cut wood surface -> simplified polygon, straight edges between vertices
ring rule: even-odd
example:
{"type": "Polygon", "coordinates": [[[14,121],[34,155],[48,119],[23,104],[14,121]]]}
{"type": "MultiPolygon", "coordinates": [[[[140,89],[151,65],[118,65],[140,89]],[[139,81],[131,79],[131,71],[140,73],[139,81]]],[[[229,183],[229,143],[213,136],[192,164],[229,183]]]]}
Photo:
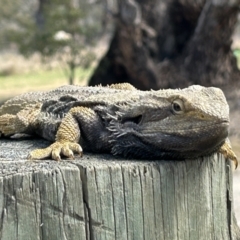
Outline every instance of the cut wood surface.
{"type": "Polygon", "coordinates": [[[100,239],[147,240],[162,239],[167,240],[180,239],[185,240],[240,239],[240,234],[233,211],[232,178],[231,164],[218,154],[200,159],[181,161],[149,161],[125,160],[108,155],[85,154],[83,158],[78,158],[74,161],[66,160],[58,162],[48,160],[44,161],[30,161],[26,160],[28,152],[35,148],[47,146],[47,142],[39,140],[0,140],[0,239],[27,240],[44,239],[48,240],[53,239],[100,239]]]}

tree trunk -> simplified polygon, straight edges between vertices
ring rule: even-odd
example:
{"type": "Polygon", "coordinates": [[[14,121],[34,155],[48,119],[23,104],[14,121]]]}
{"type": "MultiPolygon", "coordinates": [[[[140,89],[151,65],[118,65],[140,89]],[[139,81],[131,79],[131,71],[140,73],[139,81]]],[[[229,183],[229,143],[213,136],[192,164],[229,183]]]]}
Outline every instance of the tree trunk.
{"type": "Polygon", "coordinates": [[[39,31],[42,31],[45,25],[44,13],[44,9],[46,2],[46,0],[38,0],[38,8],[35,14],[35,22],[37,27],[39,31]]]}
{"type": "Polygon", "coordinates": [[[222,85],[239,79],[239,71],[237,68],[236,60],[231,51],[231,40],[237,18],[239,7],[239,0],[235,0],[231,1],[227,0],[202,0],[198,1],[180,0],[142,0],[118,0],[119,11],[117,17],[116,31],[107,53],[102,59],[90,80],[89,85],[94,85],[102,83],[104,85],[119,82],[129,82],[140,89],[158,89],[162,87],[184,87],[191,84],[214,85],[222,85]]]}
{"type": "Polygon", "coordinates": [[[69,71],[69,84],[72,85],[74,84],[75,74],[76,66],[74,62],[74,61],[75,60],[71,61],[68,63],[69,71]]]}
{"type": "Polygon", "coordinates": [[[99,155],[87,154],[81,159],[73,161],[25,161],[27,152],[38,147],[44,147],[47,143],[34,140],[14,141],[1,140],[0,145],[1,160],[0,165],[0,240],[11,239],[25,240],[40,239],[110,239],[132,239],[171,240],[176,239],[193,240],[213,240],[217,239],[230,240],[240,239],[240,234],[233,211],[232,178],[231,165],[220,155],[185,161],[127,161],[108,155],[99,155]]]}

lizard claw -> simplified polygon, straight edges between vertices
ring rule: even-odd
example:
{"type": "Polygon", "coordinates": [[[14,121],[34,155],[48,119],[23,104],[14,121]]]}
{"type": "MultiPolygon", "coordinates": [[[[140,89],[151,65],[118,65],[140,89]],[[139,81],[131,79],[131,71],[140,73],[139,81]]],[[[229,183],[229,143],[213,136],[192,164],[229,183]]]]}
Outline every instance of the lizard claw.
{"type": "Polygon", "coordinates": [[[43,149],[38,149],[34,150],[29,154],[28,159],[32,160],[33,159],[43,159],[51,157],[53,160],[60,161],[61,159],[61,155],[65,156],[71,159],[74,159],[74,153],[78,153],[81,157],[82,155],[82,149],[80,145],[76,143],[72,142],[65,141],[63,142],[56,142],[52,144],[48,147],[43,149]]]}
{"type": "Polygon", "coordinates": [[[225,158],[230,160],[233,161],[234,165],[235,165],[235,169],[237,169],[238,165],[238,162],[237,157],[233,151],[229,140],[227,140],[222,146],[219,150],[219,152],[223,154],[225,158]]]}

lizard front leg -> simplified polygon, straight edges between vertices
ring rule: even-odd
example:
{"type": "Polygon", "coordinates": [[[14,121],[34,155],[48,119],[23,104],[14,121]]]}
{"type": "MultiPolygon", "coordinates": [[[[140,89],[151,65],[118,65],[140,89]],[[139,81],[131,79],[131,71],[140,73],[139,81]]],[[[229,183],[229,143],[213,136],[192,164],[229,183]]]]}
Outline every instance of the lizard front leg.
{"type": "Polygon", "coordinates": [[[50,157],[53,159],[58,161],[61,160],[61,155],[65,156],[72,159],[74,158],[74,153],[79,153],[77,154],[82,155],[82,148],[79,143],[81,135],[80,126],[78,125],[84,125],[85,129],[89,127],[85,125],[91,125],[91,122],[98,122],[98,117],[95,112],[91,109],[86,107],[74,107],[69,111],[63,119],[57,131],[56,135],[55,142],[48,147],[43,149],[39,149],[32,151],[29,155],[29,159],[42,159],[50,157]]]}

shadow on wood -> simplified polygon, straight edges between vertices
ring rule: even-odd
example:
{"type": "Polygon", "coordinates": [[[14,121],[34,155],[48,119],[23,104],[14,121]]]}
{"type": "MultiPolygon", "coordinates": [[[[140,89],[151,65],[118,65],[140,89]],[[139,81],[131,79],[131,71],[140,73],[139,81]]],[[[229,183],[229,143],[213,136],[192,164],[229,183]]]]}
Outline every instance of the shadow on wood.
{"type": "Polygon", "coordinates": [[[183,161],[127,161],[108,155],[101,155],[85,154],[84,158],[73,161],[26,161],[26,156],[29,151],[37,147],[43,147],[47,142],[35,141],[18,141],[0,140],[0,239],[72,239],[132,239],[136,240],[147,239],[163,239],[167,240],[178,239],[190,240],[207,239],[240,239],[240,234],[233,211],[232,182],[232,172],[230,163],[218,154],[202,159],[183,161]]]}

